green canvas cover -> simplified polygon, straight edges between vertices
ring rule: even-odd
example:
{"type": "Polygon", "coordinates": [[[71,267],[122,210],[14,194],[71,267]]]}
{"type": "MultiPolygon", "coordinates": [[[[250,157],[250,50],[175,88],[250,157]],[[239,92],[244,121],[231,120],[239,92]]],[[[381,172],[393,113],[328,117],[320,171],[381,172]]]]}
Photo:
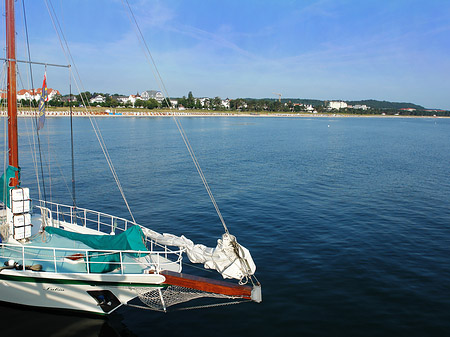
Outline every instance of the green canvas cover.
{"type": "MultiPolygon", "coordinates": [[[[141,228],[138,226],[133,226],[124,232],[117,235],[98,235],[84,234],[68,231],[58,228],[46,226],[45,231],[50,234],[56,234],[72,240],[79,241],[94,249],[105,250],[131,250],[144,252],[144,254],[139,254],[137,253],[129,254],[135,257],[141,256],[145,256],[148,252],[147,248],[144,242],[144,235],[141,228]]],[[[120,267],[120,253],[96,252],[89,252],[89,266],[89,272],[96,273],[106,273],[120,267]]]]}
{"type": "Polygon", "coordinates": [[[15,172],[19,172],[18,176],[20,177],[20,169],[12,166],[8,166],[5,172],[0,178],[0,200],[10,208],[10,204],[9,191],[13,188],[9,186],[10,179],[15,177],[15,172]]]}

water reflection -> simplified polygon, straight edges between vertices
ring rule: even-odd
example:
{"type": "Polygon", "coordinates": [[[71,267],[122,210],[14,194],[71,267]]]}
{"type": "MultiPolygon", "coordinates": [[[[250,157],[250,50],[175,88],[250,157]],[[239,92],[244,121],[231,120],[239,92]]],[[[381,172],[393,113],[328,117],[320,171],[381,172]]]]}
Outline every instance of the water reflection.
{"type": "MultiPolygon", "coordinates": [[[[59,336],[63,337],[78,336],[89,337],[98,336],[102,337],[111,336],[121,336],[120,330],[124,330],[120,327],[112,327],[108,319],[101,317],[88,317],[76,314],[65,312],[63,313],[51,310],[37,309],[32,309],[20,306],[12,305],[5,303],[0,303],[0,315],[2,318],[2,336],[28,336],[33,335],[58,337],[59,336]]],[[[126,336],[134,336],[127,332],[126,336]]]]}

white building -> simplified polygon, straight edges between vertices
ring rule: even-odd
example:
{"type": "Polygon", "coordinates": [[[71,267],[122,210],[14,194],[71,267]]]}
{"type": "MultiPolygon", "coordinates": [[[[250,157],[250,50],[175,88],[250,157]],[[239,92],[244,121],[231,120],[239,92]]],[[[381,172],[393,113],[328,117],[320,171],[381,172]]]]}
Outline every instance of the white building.
{"type": "Polygon", "coordinates": [[[106,98],[105,97],[101,95],[98,95],[90,99],[90,103],[102,103],[106,102],[106,98]]]}
{"type": "Polygon", "coordinates": [[[294,103],[294,108],[297,106],[301,107],[301,110],[311,113],[314,111],[315,111],[312,105],[309,105],[301,103],[294,103]]]}
{"type": "MultiPolygon", "coordinates": [[[[42,92],[42,88],[39,88],[34,90],[23,89],[18,91],[17,94],[17,100],[19,101],[24,99],[25,100],[31,100],[33,99],[37,101],[40,99],[42,92]]],[[[55,96],[60,95],[60,93],[57,89],[47,88],[47,90],[48,100],[52,100],[55,96]]]]}
{"type": "Polygon", "coordinates": [[[128,96],[124,96],[121,95],[117,96],[113,96],[111,97],[121,103],[125,103],[128,102],[129,97],[128,96]]]}
{"type": "Polygon", "coordinates": [[[143,101],[144,100],[154,99],[160,103],[164,100],[164,96],[162,92],[160,91],[152,90],[148,90],[146,91],[145,91],[140,94],[143,101]]]}
{"type": "Polygon", "coordinates": [[[221,105],[222,103],[222,107],[223,106],[227,109],[231,108],[230,107],[230,99],[226,98],[228,99],[222,100],[221,105]]]}
{"type": "Polygon", "coordinates": [[[347,108],[347,103],[346,103],[342,101],[331,101],[329,102],[328,103],[328,108],[330,109],[334,109],[338,110],[343,108],[347,108]]]}
{"type": "Polygon", "coordinates": [[[144,100],[140,97],[142,96],[136,95],[129,95],[125,101],[124,102],[124,103],[129,102],[131,103],[134,108],[135,106],[136,99],[137,100],[144,100]]]}
{"type": "Polygon", "coordinates": [[[311,112],[315,111],[314,107],[311,105],[305,105],[306,107],[306,111],[311,112]]]}
{"type": "Polygon", "coordinates": [[[142,98],[140,96],[136,95],[129,95],[128,100],[129,103],[130,101],[133,105],[133,107],[135,103],[136,101],[137,100],[142,100],[142,98]]]}
{"type": "Polygon", "coordinates": [[[206,97],[202,98],[200,98],[198,99],[202,107],[209,106],[210,104],[210,99],[206,97]]]}

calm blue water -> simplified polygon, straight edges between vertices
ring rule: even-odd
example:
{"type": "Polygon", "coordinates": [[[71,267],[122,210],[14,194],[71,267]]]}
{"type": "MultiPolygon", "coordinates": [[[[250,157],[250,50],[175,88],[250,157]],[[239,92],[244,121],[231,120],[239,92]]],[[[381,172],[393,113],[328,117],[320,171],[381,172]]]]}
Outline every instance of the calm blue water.
{"type": "MultiPolygon", "coordinates": [[[[251,251],[258,267],[257,275],[263,286],[263,303],[163,314],[124,307],[106,321],[95,319],[0,307],[0,314],[13,322],[22,322],[24,317],[33,317],[46,329],[59,322],[48,335],[94,336],[98,335],[147,336],[155,334],[195,336],[450,336],[450,119],[320,118],[183,118],[182,122],[204,171],[230,231],[251,251]]],[[[184,234],[195,241],[213,246],[222,232],[220,223],[172,120],[163,118],[103,118],[97,120],[136,220],[158,231],[184,234]]],[[[75,123],[77,201],[80,206],[129,217],[96,140],[88,119],[76,118],[75,123]]],[[[66,195],[71,178],[68,118],[47,119],[42,146],[55,164],[50,168],[53,177],[51,190],[55,201],[70,203],[66,195]],[[54,143],[48,153],[48,140],[54,143]],[[60,177],[60,171],[65,175],[66,183],[60,177]]],[[[23,185],[33,185],[32,163],[23,154],[21,158],[23,185]]],[[[20,136],[22,150],[29,153],[27,120],[21,118],[20,123],[24,130],[20,136]]],[[[17,333],[13,325],[6,330],[17,333]]]]}

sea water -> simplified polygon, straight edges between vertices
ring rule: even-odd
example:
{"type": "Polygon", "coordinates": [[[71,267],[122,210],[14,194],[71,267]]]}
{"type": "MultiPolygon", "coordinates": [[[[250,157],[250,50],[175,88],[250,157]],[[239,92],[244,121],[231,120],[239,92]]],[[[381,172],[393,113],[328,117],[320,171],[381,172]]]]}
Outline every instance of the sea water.
{"type": "MultiPolygon", "coordinates": [[[[103,335],[142,336],[157,335],[182,336],[450,336],[450,119],[428,118],[329,118],[198,117],[180,119],[229,229],[252,254],[257,266],[257,277],[262,284],[263,302],[163,314],[124,306],[105,321],[87,317],[0,306],[1,314],[9,324],[1,329],[8,335],[22,331],[36,331],[38,325],[44,335],[85,336],[103,335]]],[[[111,118],[92,119],[100,127],[101,135],[96,137],[88,118],[74,118],[76,201],[78,206],[131,218],[96,139],[103,138],[136,221],[157,231],[185,235],[195,242],[213,246],[224,230],[173,121],[169,118],[111,118]]],[[[43,159],[53,164],[44,166],[47,199],[71,205],[71,182],[70,123],[69,118],[47,118],[40,144],[43,159]]],[[[31,139],[31,119],[21,118],[19,122],[22,176],[22,185],[34,188],[36,171],[40,174],[40,165],[34,167],[29,154],[39,145],[31,139]]]]}

